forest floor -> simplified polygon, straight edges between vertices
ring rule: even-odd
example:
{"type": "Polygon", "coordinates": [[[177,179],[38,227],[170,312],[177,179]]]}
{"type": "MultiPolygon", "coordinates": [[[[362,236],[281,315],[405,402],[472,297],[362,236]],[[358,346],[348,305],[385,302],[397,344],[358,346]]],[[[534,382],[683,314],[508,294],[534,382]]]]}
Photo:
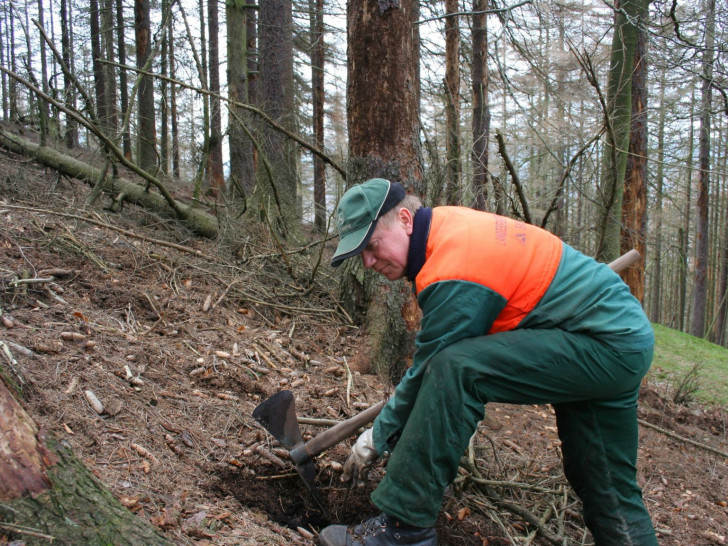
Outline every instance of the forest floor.
{"type": "MultiPolygon", "coordinates": [[[[385,470],[379,462],[365,487],[349,490],[339,479],[350,441],[340,443],[316,458],[316,482],[326,513],[319,508],[288,460],[287,453],[250,415],[262,400],[285,387],[295,392],[297,416],[337,421],[348,418],[391,393],[389,383],[367,372],[365,341],[337,307],[332,293],[336,280],[328,266],[318,266],[314,284],[305,283],[318,261],[319,244],[287,256],[293,275],[261,228],[242,225],[216,242],[196,238],[172,220],[127,204],[119,214],[104,209],[110,198],[103,195],[94,206],[85,206],[90,188],[45,170],[23,158],[0,153],[0,335],[15,359],[0,355],[0,364],[22,387],[24,404],[36,422],[71,448],[75,454],[125,506],[179,544],[312,544],[322,526],[332,522],[356,523],[376,512],[367,498],[385,470]],[[13,285],[13,279],[52,277],[53,282],[13,285]],[[92,391],[105,409],[99,415],[88,401],[86,391],[92,391]]],[[[593,543],[580,518],[579,506],[563,477],[553,412],[549,406],[490,406],[454,487],[449,490],[437,526],[441,545],[550,544],[560,534],[571,544],[593,543]],[[536,523],[546,532],[535,535],[536,523]]],[[[717,452],[728,450],[726,409],[675,405],[660,395],[661,386],[646,382],[640,404],[640,418],[663,429],[642,425],[638,477],[663,546],[728,544],[728,459],[717,452]]],[[[307,439],[325,429],[320,423],[300,425],[307,439]]],[[[27,538],[0,528],[0,544],[27,538]]]]}

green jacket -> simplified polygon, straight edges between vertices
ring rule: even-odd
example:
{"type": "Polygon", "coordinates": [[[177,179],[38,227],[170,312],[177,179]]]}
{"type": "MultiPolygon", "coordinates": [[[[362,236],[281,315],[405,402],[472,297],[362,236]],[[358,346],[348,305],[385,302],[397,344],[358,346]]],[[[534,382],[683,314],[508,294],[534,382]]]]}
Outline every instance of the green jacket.
{"type": "Polygon", "coordinates": [[[580,253],[543,229],[504,217],[460,207],[420,208],[415,217],[408,258],[407,277],[414,282],[417,299],[423,315],[412,366],[407,371],[392,397],[375,421],[373,435],[377,451],[382,455],[391,450],[410,413],[429,359],[444,348],[462,339],[492,334],[517,328],[560,329],[594,336],[613,349],[628,352],[644,350],[654,344],[653,330],[639,303],[619,276],[606,265],[580,253]]]}

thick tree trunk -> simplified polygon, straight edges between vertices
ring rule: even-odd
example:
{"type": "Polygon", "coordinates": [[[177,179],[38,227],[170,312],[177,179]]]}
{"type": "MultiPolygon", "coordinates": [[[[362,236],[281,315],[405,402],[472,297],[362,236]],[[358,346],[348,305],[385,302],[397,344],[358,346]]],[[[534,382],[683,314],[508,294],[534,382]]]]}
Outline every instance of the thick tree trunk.
{"type": "Polygon", "coordinates": [[[647,0],[624,0],[618,3],[619,11],[615,11],[615,25],[613,37],[607,91],[607,111],[605,117],[607,128],[607,143],[605,147],[604,160],[599,207],[599,239],[597,245],[596,258],[601,261],[611,261],[618,256],[620,248],[620,222],[624,189],[624,180],[631,122],[631,111],[632,97],[631,90],[638,25],[646,11],[647,0]]]}
{"type": "MultiPolygon", "coordinates": [[[[0,130],[0,146],[15,153],[32,157],[41,163],[66,175],[83,181],[93,186],[98,182],[102,174],[100,170],[48,147],[38,145],[19,136],[10,134],[0,130]]],[[[144,186],[119,178],[106,177],[102,189],[115,195],[123,195],[124,200],[152,210],[164,212],[168,214],[174,214],[168,202],[158,193],[146,191],[144,186]]],[[[216,218],[198,209],[177,201],[177,214],[189,227],[202,236],[212,238],[216,237],[218,232],[216,218]]]]}
{"type": "Polygon", "coordinates": [[[640,253],[641,263],[639,267],[630,267],[621,276],[634,295],[641,303],[644,298],[644,263],[646,252],[647,196],[647,61],[646,53],[647,35],[643,29],[638,29],[635,51],[634,68],[632,79],[632,101],[629,152],[625,176],[625,186],[623,199],[620,241],[620,253],[623,254],[634,248],[640,253]]]}
{"type": "Polygon", "coordinates": [[[70,451],[46,436],[9,391],[0,375],[0,482],[0,517],[4,534],[26,542],[72,544],[168,544],[167,540],[153,527],[127,510],[73,455],[70,451]]]}
{"type": "MultiPolygon", "coordinates": [[[[248,57],[247,20],[254,15],[254,10],[247,8],[244,0],[226,0],[227,47],[227,75],[229,99],[234,102],[249,103],[248,57]]],[[[229,106],[229,118],[228,135],[230,162],[229,189],[232,195],[245,198],[252,193],[255,182],[255,172],[252,143],[245,130],[251,130],[250,117],[244,109],[233,104],[229,106]]]]}
{"type": "MultiPolygon", "coordinates": [[[[413,22],[416,4],[406,0],[384,4],[371,0],[356,0],[348,2],[348,100],[349,160],[347,182],[351,185],[373,177],[381,177],[400,182],[409,190],[420,193],[422,182],[419,144],[419,99],[415,26],[413,22]]],[[[351,259],[344,267],[342,290],[345,305],[354,315],[363,320],[371,347],[362,352],[378,372],[398,376],[405,358],[410,350],[413,333],[417,326],[416,309],[409,287],[403,282],[391,283],[370,272],[364,273],[360,259],[351,259]]]]}
{"type": "MultiPolygon", "coordinates": [[[[260,108],[271,118],[286,129],[295,132],[295,122],[292,0],[268,0],[260,4],[259,14],[260,44],[259,50],[261,83],[260,108]]],[[[290,220],[296,221],[301,215],[298,190],[298,162],[297,149],[293,142],[280,132],[266,124],[263,128],[263,151],[272,172],[272,180],[267,169],[262,169],[259,164],[259,178],[267,196],[278,200],[287,226],[292,227],[290,220]]],[[[258,203],[272,212],[267,201],[258,203]]],[[[288,228],[277,223],[283,232],[288,228]]]]}

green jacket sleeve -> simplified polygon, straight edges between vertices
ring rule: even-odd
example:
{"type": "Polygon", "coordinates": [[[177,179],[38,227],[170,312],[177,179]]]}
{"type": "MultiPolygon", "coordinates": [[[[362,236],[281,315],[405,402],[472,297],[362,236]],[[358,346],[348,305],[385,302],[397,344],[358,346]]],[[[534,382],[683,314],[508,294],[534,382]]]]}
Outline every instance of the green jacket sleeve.
{"type": "Polygon", "coordinates": [[[457,280],[449,280],[435,283],[424,289],[418,296],[418,302],[423,314],[421,328],[416,338],[416,349],[412,365],[395,390],[395,394],[384,407],[374,424],[373,437],[378,454],[383,455],[392,449],[390,442],[404,427],[417,396],[424,373],[431,358],[444,348],[462,339],[485,335],[489,331],[494,320],[506,304],[505,298],[487,287],[473,282],[457,280]]]}

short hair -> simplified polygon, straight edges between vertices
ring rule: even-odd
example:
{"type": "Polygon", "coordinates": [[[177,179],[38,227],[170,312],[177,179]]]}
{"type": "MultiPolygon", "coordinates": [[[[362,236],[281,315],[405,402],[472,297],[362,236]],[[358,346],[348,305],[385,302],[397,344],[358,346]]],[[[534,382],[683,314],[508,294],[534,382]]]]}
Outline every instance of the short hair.
{"type": "Polygon", "coordinates": [[[423,206],[421,200],[415,195],[411,194],[407,194],[405,198],[401,201],[390,210],[381,216],[376,222],[381,223],[387,226],[391,226],[398,217],[399,210],[405,208],[411,212],[413,216],[423,206]]]}

